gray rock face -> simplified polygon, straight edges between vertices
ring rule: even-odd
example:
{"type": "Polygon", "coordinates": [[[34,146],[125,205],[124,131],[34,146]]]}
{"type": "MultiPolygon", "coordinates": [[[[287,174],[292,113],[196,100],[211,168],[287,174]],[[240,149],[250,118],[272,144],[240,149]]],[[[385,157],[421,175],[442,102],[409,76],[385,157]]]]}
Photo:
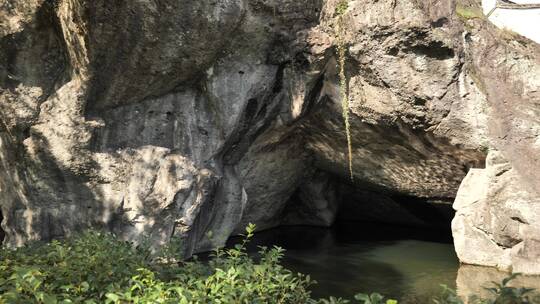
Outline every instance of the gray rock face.
{"type": "MultiPolygon", "coordinates": [[[[377,207],[392,211],[391,222],[425,224],[394,201],[395,197],[412,197],[421,202],[452,202],[464,177],[456,206],[468,205],[470,168],[483,168],[488,146],[500,151],[511,167],[512,179],[491,175],[490,166],[482,173],[486,194],[480,209],[458,207],[455,236],[466,242],[479,242],[483,239],[464,230],[487,223],[480,219],[505,213],[506,208],[529,215],[507,234],[496,232],[507,219],[485,226],[502,251],[517,239],[529,244],[535,241],[518,229],[537,226],[539,213],[529,212],[538,198],[539,180],[539,45],[500,31],[482,19],[467,19],[454,13],[456,5],[478,9],[464,0],[435,3],[431,1],[351,0],[342,16],[336,15],[337,0],[195,0],[119,3],[108,1],[5,1],[0,6],[0,203],[5,245],[17,246],[29,241],[62,237],[92,226],[108,229],[133,242],[148,236],[157,247],[176,235],[184,239],[186,255],[223,245],[226,239],[252,221],[262,229],[288,224],[332,225],[342,207],[383,218],[377,207]],[[337,64],[336,41],[343,41],[346,48],[345,69],[352,135],[354,181],[350,180],[337,64]],[[489,192],[495,179],[498,187],[527,191],[527,196],[509,197],[489,192]],[[345,32],[336,29],[337,18],[343,21],[345,32]],[[356,208],[354,203],[371,202],[356,208]]],[[[523,269],[540,251],[533,245],[519,245],[521,262],[512,262],[513,268],[523,269]]],[[[457,240],[457,251],[464,262],[494,265],[501,263],[473,258],[457,240]]]]}
{"type": "Polygon", "coordinates": [[[456,251],[461,261],[468,264],[494,266],[504,270],[534,274],[540,274],[540,267],[538,263],[540,256],[540,224],[537,218],[540,213],[540,198],[524,189],[515,170],[503,157],[500,152],[489,152],[486,169],[472,169],[464,180],[459,190],[454,205],[457,212],[452,224],[456,251]]]}
{"type": "Polygon", "coordinates": [[[186,82],[191,82],[212,65],[231,39],[231,35],[239,25],[245,10],[243,0],[209,1],[195,1],[191,0],[154,2],[144,1],[132,1],[124,4],[107,1],[90,1],[71,0],[58,2],[58,14],[74,73],[86,78],[88,85],[86,110],[108,108],[129,103],[138,102],[150,96],[160,96],[167,93],[186,82]]]}

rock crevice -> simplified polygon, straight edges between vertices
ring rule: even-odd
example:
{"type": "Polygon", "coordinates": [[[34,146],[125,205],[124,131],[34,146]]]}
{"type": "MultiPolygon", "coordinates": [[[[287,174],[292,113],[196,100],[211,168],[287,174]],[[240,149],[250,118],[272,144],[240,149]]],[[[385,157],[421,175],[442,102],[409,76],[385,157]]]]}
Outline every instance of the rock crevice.
{"type": "Polygon", "coordinates": [[[0,204],[5,246],[19,246],[30,241],[62,237],[90,227],[110,230],[133,242],[148,238],[158,247],[176,236],[184,239],[186,255],[223,245],[228,237],[253,222],[261,229],[297,224],[330,226],[344,209],[355,215],[370,210],[369,218],[387,217],[396,223],[427,225],[427,215],[413,212],[408,203],[420,204],[442,218],[449,217],[439,206],[455,199],[457,214],[453,227],[457,253],[463,262],[529,271],[528,264],[540,251],[530,233],[540,220],[534,210],[538,194],[540,144],[539,45],[517,35],[499,30],[483,17],[468,18],[462,9],[479,10],[478,4],[465,0],[440,2],[411,0],[401,1],[351,0],[340,16],[344,28],[339,39],[346,48],[344,64],[349,101],[354,181],[349,179],[347,138],[344,130],[337,62],[336,0],[198,0],[118,3],[104,0],[6,1],[0,9],[0,101],[0,204]],[[501,253],[489,258],[468,252],[475,241],[501,253]],[[504,162],[495,164],[492,152],[485,167],[487,151],[499,151],[504,162]],[[369,204],[389,212],[378,214],[369,204]],[[478,194],[471,184],[483,184],[478,194]],[[511,189],[522,194],[505,196],[511,189]]]}

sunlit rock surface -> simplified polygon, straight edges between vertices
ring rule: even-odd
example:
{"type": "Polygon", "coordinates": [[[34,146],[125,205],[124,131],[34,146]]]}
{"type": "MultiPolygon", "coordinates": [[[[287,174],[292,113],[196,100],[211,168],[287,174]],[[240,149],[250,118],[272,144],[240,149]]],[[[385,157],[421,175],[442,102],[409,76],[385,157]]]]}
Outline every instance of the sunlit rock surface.
{"type": "Polygon", "coordinates": [[[481,265],[494,266],[503,270],[540,275],[540,223],[537,219],[540,214],[540,198],[522,187],[515,169],[506,161],[500,153],[492,151],[488,156],[486,168],[471,170],[460,187],[454,206],[457,212],[452,224],[455,248],[459,258],[463,263],[481,265]]]}
{"type": "MultiPolygon", "coordinates": [[[[5,1],[0,6],[0,199],[5,245],[18,246],[27,242],[62,237],[90,227],[108,229],[133,242],[148,236],[157,247],[176,235],[184,239],[186,255],[223,245],[226,239],[253,221],[261,230],[283,224],[332,225],[344,200],[357,204],[369,197],[391,209],[388,198],[411,197],[420,202],[451,202],[468,170],[483,168],[487,150],[498,149],[512,168],[512,186],[527,190],[531,198],[512,208],[524,213],[538,197],[540,186],[539,103],[540,63],[539,44],[498,28],[482,18],[464,18],[456,13],[456,6],[482,10],[474,1],[352,0],[341,17],[336,15],[337,0],[248,0],[131,2],[62,0],[56,1],[5,1]],[[354,179],[350,180],[337,64],[336,47],[338,35],[347,48],[344,59],[352,138],[354,179]],[[336,29],[338,18],[344,23],[344,32],[336,29]],[[346,196],[346,188],[361,196],[346,196]]],[[[525,247],[524,261],[538,254],[537,247],[525,247]]],[[[532,225],[539,222],[537,215],[526,219],[532,225]]],[[[490,206],[470,214],[493,211],[490,206]]],[[[397,220],[406,211],[393,212],[397,220]]]]}

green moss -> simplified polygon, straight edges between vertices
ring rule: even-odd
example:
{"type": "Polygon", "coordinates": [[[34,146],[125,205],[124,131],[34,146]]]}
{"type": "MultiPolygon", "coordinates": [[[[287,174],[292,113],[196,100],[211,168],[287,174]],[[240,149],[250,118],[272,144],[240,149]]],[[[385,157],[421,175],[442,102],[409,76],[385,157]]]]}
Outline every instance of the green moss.
{"type": "Polygon", "coordinates": [[[348,162],[349,170],[351,181],[354,179],[352,159],[352,141],[350,129],[349,106],[349,97],[347,91],[347,81],[345,73],[345,62],[346,50],[345,46],[341,45],[338,48],[338,57],[340,69],[339,75],[340,81],[340,85],[342,109],[342,113],[345,125],[345,129],[347,141],[348,155],[348,162]]]}
{"type": "Polygon", "coordinates": [[[339,74],[342,110],[347,141],[348,155],[348,164],[351,182],[354,180],[352,150],[352,139],[350,130],[349,107],[349,100],[347,84],[347,80],[345,72],[345,61],[347,49],[344,36],[343,14],[344,14],[348,7],[348,0],[341,0],[336,7],[337,21],[336,35],[338,54],[339,74]]]}
{"type": "Polygon", "coordinates": [[[336,7],[335,12],[337,16],[341,16],[345,13],[348,8],[348,0],[340,0],[336,7]]]}
{"type": "Polygon", "coordinates": [[[456,8],[456,13],[460,18],[464,20],[478,19],[482,19],[485,17],[484,16],[481,10],[477,8],[473,8],[460,6],[458,5],[456,8]]]}

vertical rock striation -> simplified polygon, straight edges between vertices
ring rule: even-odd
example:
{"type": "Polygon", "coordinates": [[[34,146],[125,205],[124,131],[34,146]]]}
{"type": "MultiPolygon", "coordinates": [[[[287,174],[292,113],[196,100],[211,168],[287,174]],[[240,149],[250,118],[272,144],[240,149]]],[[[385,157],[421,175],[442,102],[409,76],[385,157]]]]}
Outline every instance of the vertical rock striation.
{"type": "Polygon", "coordinates": [[[335,31],[337,0],[180,0],[118,2],[67,0],[43,1],[5,1],[0,6],[0,203],[5,245],[18,246],[27,242],[62,237],[90,227],[108,229],[133,242],[149,238],[156,247],[176,236],[184,240],[186,255],[223,245],[226,239],[252,221],[262,230],[284,224],[332,225],[342,205],[352,210],[374,210],[372,218],[383,216],[410,224],[424,225],[430,221],[413,217],[394,200],[400,197],[415,198],[418,204],[451,203],[459,190],[454,231],[457,251],[463,262],[527,269],[540,250],[528,231],[540,222],[534,209],[539,195],[539,108],[539,45],[518,36],[500,31],[476,14],[459,14],[465,10],[480,10],[474,1],[350,0],[340,17],[347,31],[335,31]],[[354,181],[349,180],[346,137],[343,127],[336,49],[338,38],[345,46],[345,72],[350,108],[354,181]],[[485,242],[498,248],[502,256],[487,260],[468,251],[473,243],[485,242]],[[502,175],[496,175],[492,156],[483,170],[487,150],[497,150],[511,169],[502,175]],[[475,193],[470,184],[483,183],[482,194],[475,193]],[[506,222],[513,224],[510,232],[499,232],[506,222]],[[509,189],[519,189],[520,196],[505,195],[509,189]]]}

